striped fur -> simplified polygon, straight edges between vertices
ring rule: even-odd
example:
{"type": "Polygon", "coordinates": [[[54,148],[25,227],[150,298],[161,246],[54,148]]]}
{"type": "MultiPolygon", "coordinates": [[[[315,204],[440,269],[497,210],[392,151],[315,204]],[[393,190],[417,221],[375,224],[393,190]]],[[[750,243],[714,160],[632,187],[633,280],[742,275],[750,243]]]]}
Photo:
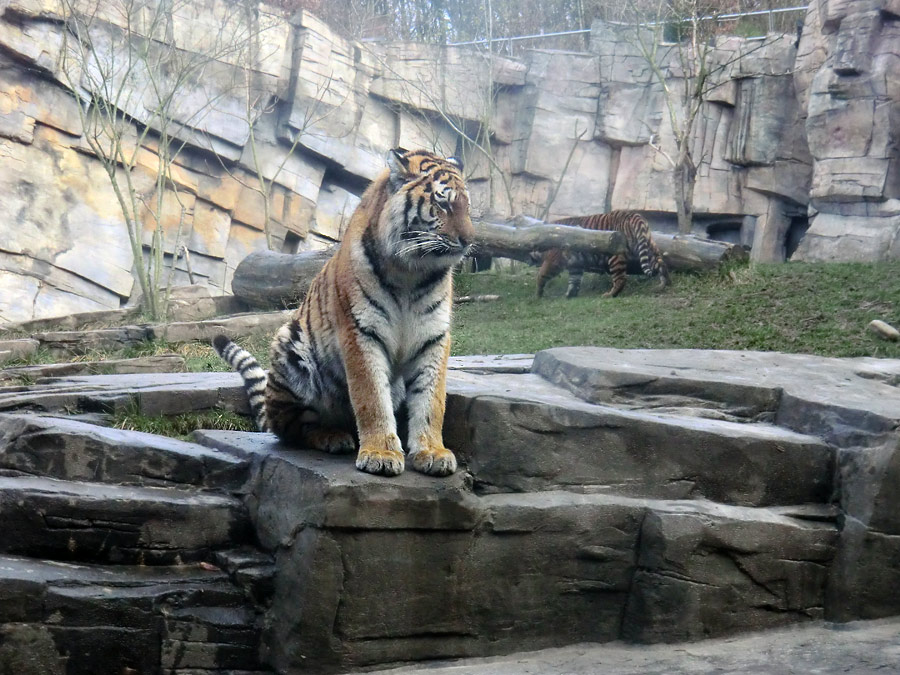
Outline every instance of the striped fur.
{"type": "Polygon", "coordinates": [[[271,431],[290,444],[333,452],[353,451],[359,440],[356,467],[372,474],[398,475],[406,463],[397,428],[396,411],[405,403],[408,422],[406,450],[413,468],[432,475],[447,475],[457,470],[455,455],[443,446],[442,437],[452,295],[452,267],[463,258],[475,235],[469,215],[469,198],[458,160],[441,158],[429,152],[396,150],[388,154],[388,167],[365,192],[337,252],[313,280],[304,302],[275,336],[270,351],[271,366],[262,397],[259,365],[243,350],[221,335],[213,343],[219,353],[243,375],[258,428],[271,431]]]}
{"type": "Polygon", "coordinates": [[[213,345],[219,355],[235,370],[241,375],[248,395],[251,413],[259,430],[267,430],[268,426],[264,404],[267,379],[266,373],[261,367],[255,357],[222,334],[214,338],[213,345]]]}
{"type": "Polygon", "coordinates": [[[608,213],[561,219],[558,224],[575,225],[592,230],[619,231],[626,237],[627,254],[610,256],[553,249],[546,251],[540,259],[542,264],[537,276],[537,295],[541,297],[547,282],[559,274],[563,269],[567,269],[569,276],[566,297],[570,298],[578,296],[584,271],[604,273],[608,270],[612,277],[612,287],[603,297],[614,297],[620,293],[625,285],[628,260],[637,261],[645,274],[650,277],[659,276],[661,289],[670,283],[669,271],[664,259],[652,238],[647,221],[637,211],[617,210],[608,213]]]}

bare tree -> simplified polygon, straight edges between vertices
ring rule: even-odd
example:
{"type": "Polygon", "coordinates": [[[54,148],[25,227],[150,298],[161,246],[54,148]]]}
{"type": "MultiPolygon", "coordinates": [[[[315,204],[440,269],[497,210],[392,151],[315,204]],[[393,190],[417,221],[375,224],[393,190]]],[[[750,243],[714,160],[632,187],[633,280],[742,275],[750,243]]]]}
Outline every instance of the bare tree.
{"type": "Polygon", "coordinates": [[[712,90],[720,84],[718,76],[738,59],[763,46],[764,41],[738,53],[724,53],[716,49],[716,38],[721,31],[718,20],[724,4],[716,0],[631,0],[620,3],[616,26],[619,34],[636,48],[650,69],[652,79],[662,90],[665,109],[674,139],[674,153],[670,154],[663,149],[658,138],[651,138],[649,145],[667,159],[673,170],[674,194],[679,233],[691,233],[694,210],[694,195],[698,166],[703,158],[694,156],[695,123],[712,90]]]}
{"type": "Polygon", "coordinates": [[[187,210],[173,164],[197,128],[226,92],[209,90],[205,82],[214,79],[209,72],[234,55],[251,31],[236,6],[218,18],[216,30],[193,36],[176,22],[192,15],[190,0],[60,0],[64,40],[58,71],[62,82],[80,102],[79,111],[86,145],[103,165],[122,211],[142,295],[142,309],[154,321],[165,315],[187,210]],[[173,240],[167,241],[166,226],[174,214],[177,221],[173,240]],[[165,253],[168,248],[174,255],[166,276],[165,253]],[[147,228],[151,231],[146,260],[144,236],[147,228]],[[200,96],[183,96],[189,90],[200,96]]]}

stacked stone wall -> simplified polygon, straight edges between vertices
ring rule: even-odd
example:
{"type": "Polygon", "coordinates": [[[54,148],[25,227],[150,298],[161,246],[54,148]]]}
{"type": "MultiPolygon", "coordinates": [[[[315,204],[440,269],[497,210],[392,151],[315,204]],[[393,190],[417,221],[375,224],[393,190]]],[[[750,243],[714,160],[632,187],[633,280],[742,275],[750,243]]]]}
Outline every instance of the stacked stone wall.
{"type": "MultiPolygon", "coordinates": [[[[603,23],[594,24],[589,53],[535,50],[516,60],[461,47],[348,41],[308,12],[286,17],[260,4],[252,16],[260,36],[252,65],[225,54],[205,69],[203,79],[184,89],[176,114],[181,149],[161,204],[167,257],[182,243],[189,252],[191,280],[227,295],[234,269],[247,254],[266,247],[264,205],[255,185],[255,166],[272,185],[268,206],[273,247],[287,251],[324,247],[339,239],[365,185],[382,169],[388,148],[422,146],[465,159],[475,216],[542,215],[548,204],[550,218],[624,208],[645,210],[659,230],[675,228],[672,176],[673,132],[661,88],[634,47],[603,23]],[[241,110],[248,92],[233,83],[250,81],[250,99],[270,102],[252,129],[241,110]],[[214,99],[206,113],[193,119],[188,111],[214,99]],[[460,131],[479,139],[489,157],[463,138],[460,131]]],[[[755,261],[783,260],[808,223],[810,227],[793,257],[805,260],[874,260],[900,257],[900,172],[897,143],[900,121],[898,6],[889,0],[815,0],[809,8],[802,36],[770,36],[762,41],[720,37],[714,51],[716,85],[696,122],[692,149],[699,160],[695,231],[752,246],[755,261]]],[[[84,136],[76,98],[68,92],[60,65],[65,45],[65,28],[58,0],[0,0],[0,210],[0,323],[120,307],[137,299],[133,253],[109,179],[84,136]]],[[[174,16],[167,39],[186,53],[202,52],[228,8],[228,0],[198,0],[174,16]]],[[[133,177],[138,191],[153,196],[158,149],[152,132],[144,137],[133,177]]],[[[137,143],[143,123],[152,125],[140,81],[132,104],[122,108],[134,125],[125,142],[137,143]]],[[[107,39],[95,41],[94,49],[121,50],[121,19],[111,12],[98,16],[107,39]]],[[[673,90],[679,85],[680,72],[663,48],[661,59],[673,90]]],[[[174,282],[189,282],[187,261],[180,257],[174,282]]],[[[150,243],[152,219],[145,213],[145,245],[150,243]]]]}

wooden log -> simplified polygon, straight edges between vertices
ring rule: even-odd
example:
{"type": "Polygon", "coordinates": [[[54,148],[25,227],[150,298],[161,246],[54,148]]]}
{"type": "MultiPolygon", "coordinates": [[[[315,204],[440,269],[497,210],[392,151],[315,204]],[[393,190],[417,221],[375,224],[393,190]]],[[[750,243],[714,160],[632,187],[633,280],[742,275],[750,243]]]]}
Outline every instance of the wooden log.
{"type": "Polygon", "coordinates": [[[653,239],[664,256],[669,268],[676,271],[699,271],[710,270],[723,263],[746,261],[749,256],[747,251],[741,246],[719,241],[704,239],[690,235],[675,235],[660,233],[652,233],[653,239]]]}
{"type": "Polygon", "coordinates": [[[232,283],[232,290],[235,296],[253,307],[282,309],[295,307],[304,299],[313,278],[333,254],[335,249],[307,251],[296,254],[286,254],[269,251],[258,251],[250,254],[236,267],[232,283]]]}
{"type": "MultiPolygon", "coordinates": [[[[476,251],[481,254],[510,258],[533,264],[531,252],[557,248],[612,254],[626,250],[624,237],[618,232],[588,230],[575,226],[548,224],[530,218],[520,217],[513,221],[520,226],[479,221],[474,223],[476,232],[476,251]]],[[[296,254],[285,254],[268,251],[258,251],[247,256],[236,268],[232,284],[233,294],[252,307],[281,309],[296,307],[306,295],[310,282],[333,253],[332,249],[323,251],[309,251],[296,254]]],[[[654,233],[653,237],[672,270],[709,270],[724,262],[746,260],[747,252],[739,246],[690,236],[654,233]]]]}
{"type": "Polygon", "coordinates": [[[626,242],[620,233],[608,231],[594,231],[574,226],[547,224],[535,219],[520,216],[512,221],[513,225],[482,221],[473,222],[476,233],[476,251],[481,254],[514,259],[532,263],[531,252],[557,248],[563,248],[611,255],[625,251],[626,242]]]}

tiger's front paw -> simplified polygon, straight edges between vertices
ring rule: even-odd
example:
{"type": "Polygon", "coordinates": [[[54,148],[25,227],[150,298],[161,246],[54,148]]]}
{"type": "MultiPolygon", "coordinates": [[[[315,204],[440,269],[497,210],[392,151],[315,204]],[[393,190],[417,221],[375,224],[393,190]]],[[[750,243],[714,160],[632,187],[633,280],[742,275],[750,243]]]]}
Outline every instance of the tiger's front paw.
{"type": "Polygon", "coordinates": [[[394,433],[366,440],[362,443],[356,460],[357,469],[374,475],[396,476],[403,472],[405,464],[404,457],[399,439],[394,433]]]}
{"type": "Polygon", "coordinates": [[[421,449],[411,451],[409,457],[412,467],[419,472],[436,476],[447,476],[453,474],[457,469],[457,461],[454,453],[441,445],[429,445],[421,449]]]}

